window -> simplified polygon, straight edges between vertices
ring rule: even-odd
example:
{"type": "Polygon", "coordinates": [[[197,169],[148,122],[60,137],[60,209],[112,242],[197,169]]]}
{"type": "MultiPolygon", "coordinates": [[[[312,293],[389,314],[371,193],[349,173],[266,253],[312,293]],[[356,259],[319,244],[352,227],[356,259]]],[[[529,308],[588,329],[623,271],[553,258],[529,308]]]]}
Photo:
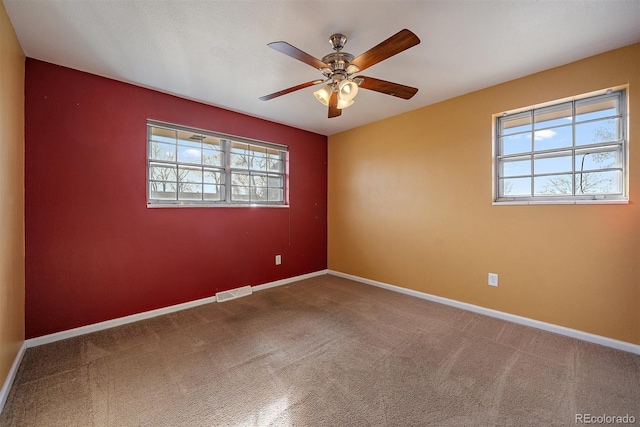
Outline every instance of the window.
{"type": "Polygon", "coordinates": [[[627,201],[626,175],[627,159],[625,100],[625,91],[616,91],[505,115],[496,118],[495,157],[495,202],[585,202],[597,200],[627,201]]]}
{"type": "Polygon", "coordinates": [[[286,205],[285,193],[287,146],[251,140],[148,120],[147,125],[147,183],[148,205],[160,206],[165,205],[197,205],[286,205]]]}

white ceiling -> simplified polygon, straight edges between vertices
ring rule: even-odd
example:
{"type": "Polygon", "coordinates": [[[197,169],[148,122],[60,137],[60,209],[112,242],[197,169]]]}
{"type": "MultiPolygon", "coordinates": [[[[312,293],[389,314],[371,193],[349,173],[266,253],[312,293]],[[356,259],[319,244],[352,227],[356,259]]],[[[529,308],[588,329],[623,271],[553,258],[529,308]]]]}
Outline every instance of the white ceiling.
{"type": "Polygon", "coordinates": [[[566,0],[544,1],[533,0],[351,1],[306,1],[284,0],[254,1],[134,0],[3,0],[25,54],[29,57],[115,79],[319,133],[329,135],[536,72],[640,41],[640,0],[566,0]],[[362,74],[419,88],[418,94],[408,101],[366,90],[360,90],[354,105],[344,110],[342,116],[328,120],[326,108],[314,99],[311,87],[268,101],[259,101],[260,96],[322,77],[320,71],[267,47],[268,42],[283,40],[318,58],[332,52],[328,39],[332,33],[343,33],[349,38],[344,51],[357,56],[404,28],[412,30],[421,40],[420,44],[366,70],[362,74]]]}

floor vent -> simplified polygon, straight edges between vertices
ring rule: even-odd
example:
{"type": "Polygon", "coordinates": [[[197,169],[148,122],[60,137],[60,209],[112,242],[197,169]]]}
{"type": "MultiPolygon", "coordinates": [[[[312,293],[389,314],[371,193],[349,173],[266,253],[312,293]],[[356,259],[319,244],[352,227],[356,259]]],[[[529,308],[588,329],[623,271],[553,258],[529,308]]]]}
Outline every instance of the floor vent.
{"type": "Polygon", "coordinates": [[[216,295],[217,302],[222,302],[238,298],[252,294],[252,289],[250,285],[242,287],[217,293],[216,295]]]}

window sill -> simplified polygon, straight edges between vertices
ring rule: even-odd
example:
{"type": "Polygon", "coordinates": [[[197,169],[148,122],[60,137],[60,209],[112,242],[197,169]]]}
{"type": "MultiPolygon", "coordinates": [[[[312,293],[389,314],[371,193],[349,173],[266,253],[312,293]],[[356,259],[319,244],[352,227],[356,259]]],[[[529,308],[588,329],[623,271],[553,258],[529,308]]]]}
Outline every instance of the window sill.
{"type": "Polygon", "coordinates": [[[169,204],[147,203],[147,208],[214,208],[288,208],[291,206],[288,204],[277,205],[259,204],[183,204],[177,203],[173,204],[169,204]]]}
{"type": "Polygon", "coordinates": [[[615,199],[611,199],[607,200],[603,199],[592,199],[590,200],[565,200],[561,201],[545,200],[534,201],[530,200],[516,201],[493,201],[492,206],[502,206],[525,205],[622,205],[629,204],[629,200],[615,199]]]}

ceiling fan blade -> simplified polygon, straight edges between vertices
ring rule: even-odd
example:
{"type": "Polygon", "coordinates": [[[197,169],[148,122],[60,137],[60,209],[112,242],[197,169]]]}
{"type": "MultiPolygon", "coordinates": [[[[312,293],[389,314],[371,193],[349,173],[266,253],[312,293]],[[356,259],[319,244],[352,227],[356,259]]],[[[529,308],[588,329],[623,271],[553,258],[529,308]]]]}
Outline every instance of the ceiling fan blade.
{"type": "Polygon", "coordinates": [[[284,41],[278,41],[267,44],[267,46],[282,53],[307,64],[317,69],[321,69],[326,68],[330,69],[329,65],[284,41]]]}
{"type": "Polygon", "coordinates": [[[359,56],[350,62],[349,65],[356,65],[359,69],[361,71],[420,43],[420,40],[414,33],[407,29],[403,29],[397,33],[359,56]]]}
{"type": "Polygon", "coordinates": [[[412,87],[391,82],[364,76],[357,76],[356,79],[363,79],[359,86],[361,88],[371,90],[404,99],[410,99],[418,92],[417,88],[412,87]]]}
{"type": "Polygon", "coordinates": [[[309,82],[303,83],[299,85],[292,87],[267,95],[261,97],[258,99],[265,101],[296,91],[308,87],[318,84],[323,83],[323,80],[315,80],[309,82]]]}
{"type": "Polygon", "coordinates": [[[333,92],[331,96],[329,101],[328,118],[331,118],[336,117],[341,115],[342,110],[337,108],[338,100],[338,94],[337,92],[333,92]]]}

